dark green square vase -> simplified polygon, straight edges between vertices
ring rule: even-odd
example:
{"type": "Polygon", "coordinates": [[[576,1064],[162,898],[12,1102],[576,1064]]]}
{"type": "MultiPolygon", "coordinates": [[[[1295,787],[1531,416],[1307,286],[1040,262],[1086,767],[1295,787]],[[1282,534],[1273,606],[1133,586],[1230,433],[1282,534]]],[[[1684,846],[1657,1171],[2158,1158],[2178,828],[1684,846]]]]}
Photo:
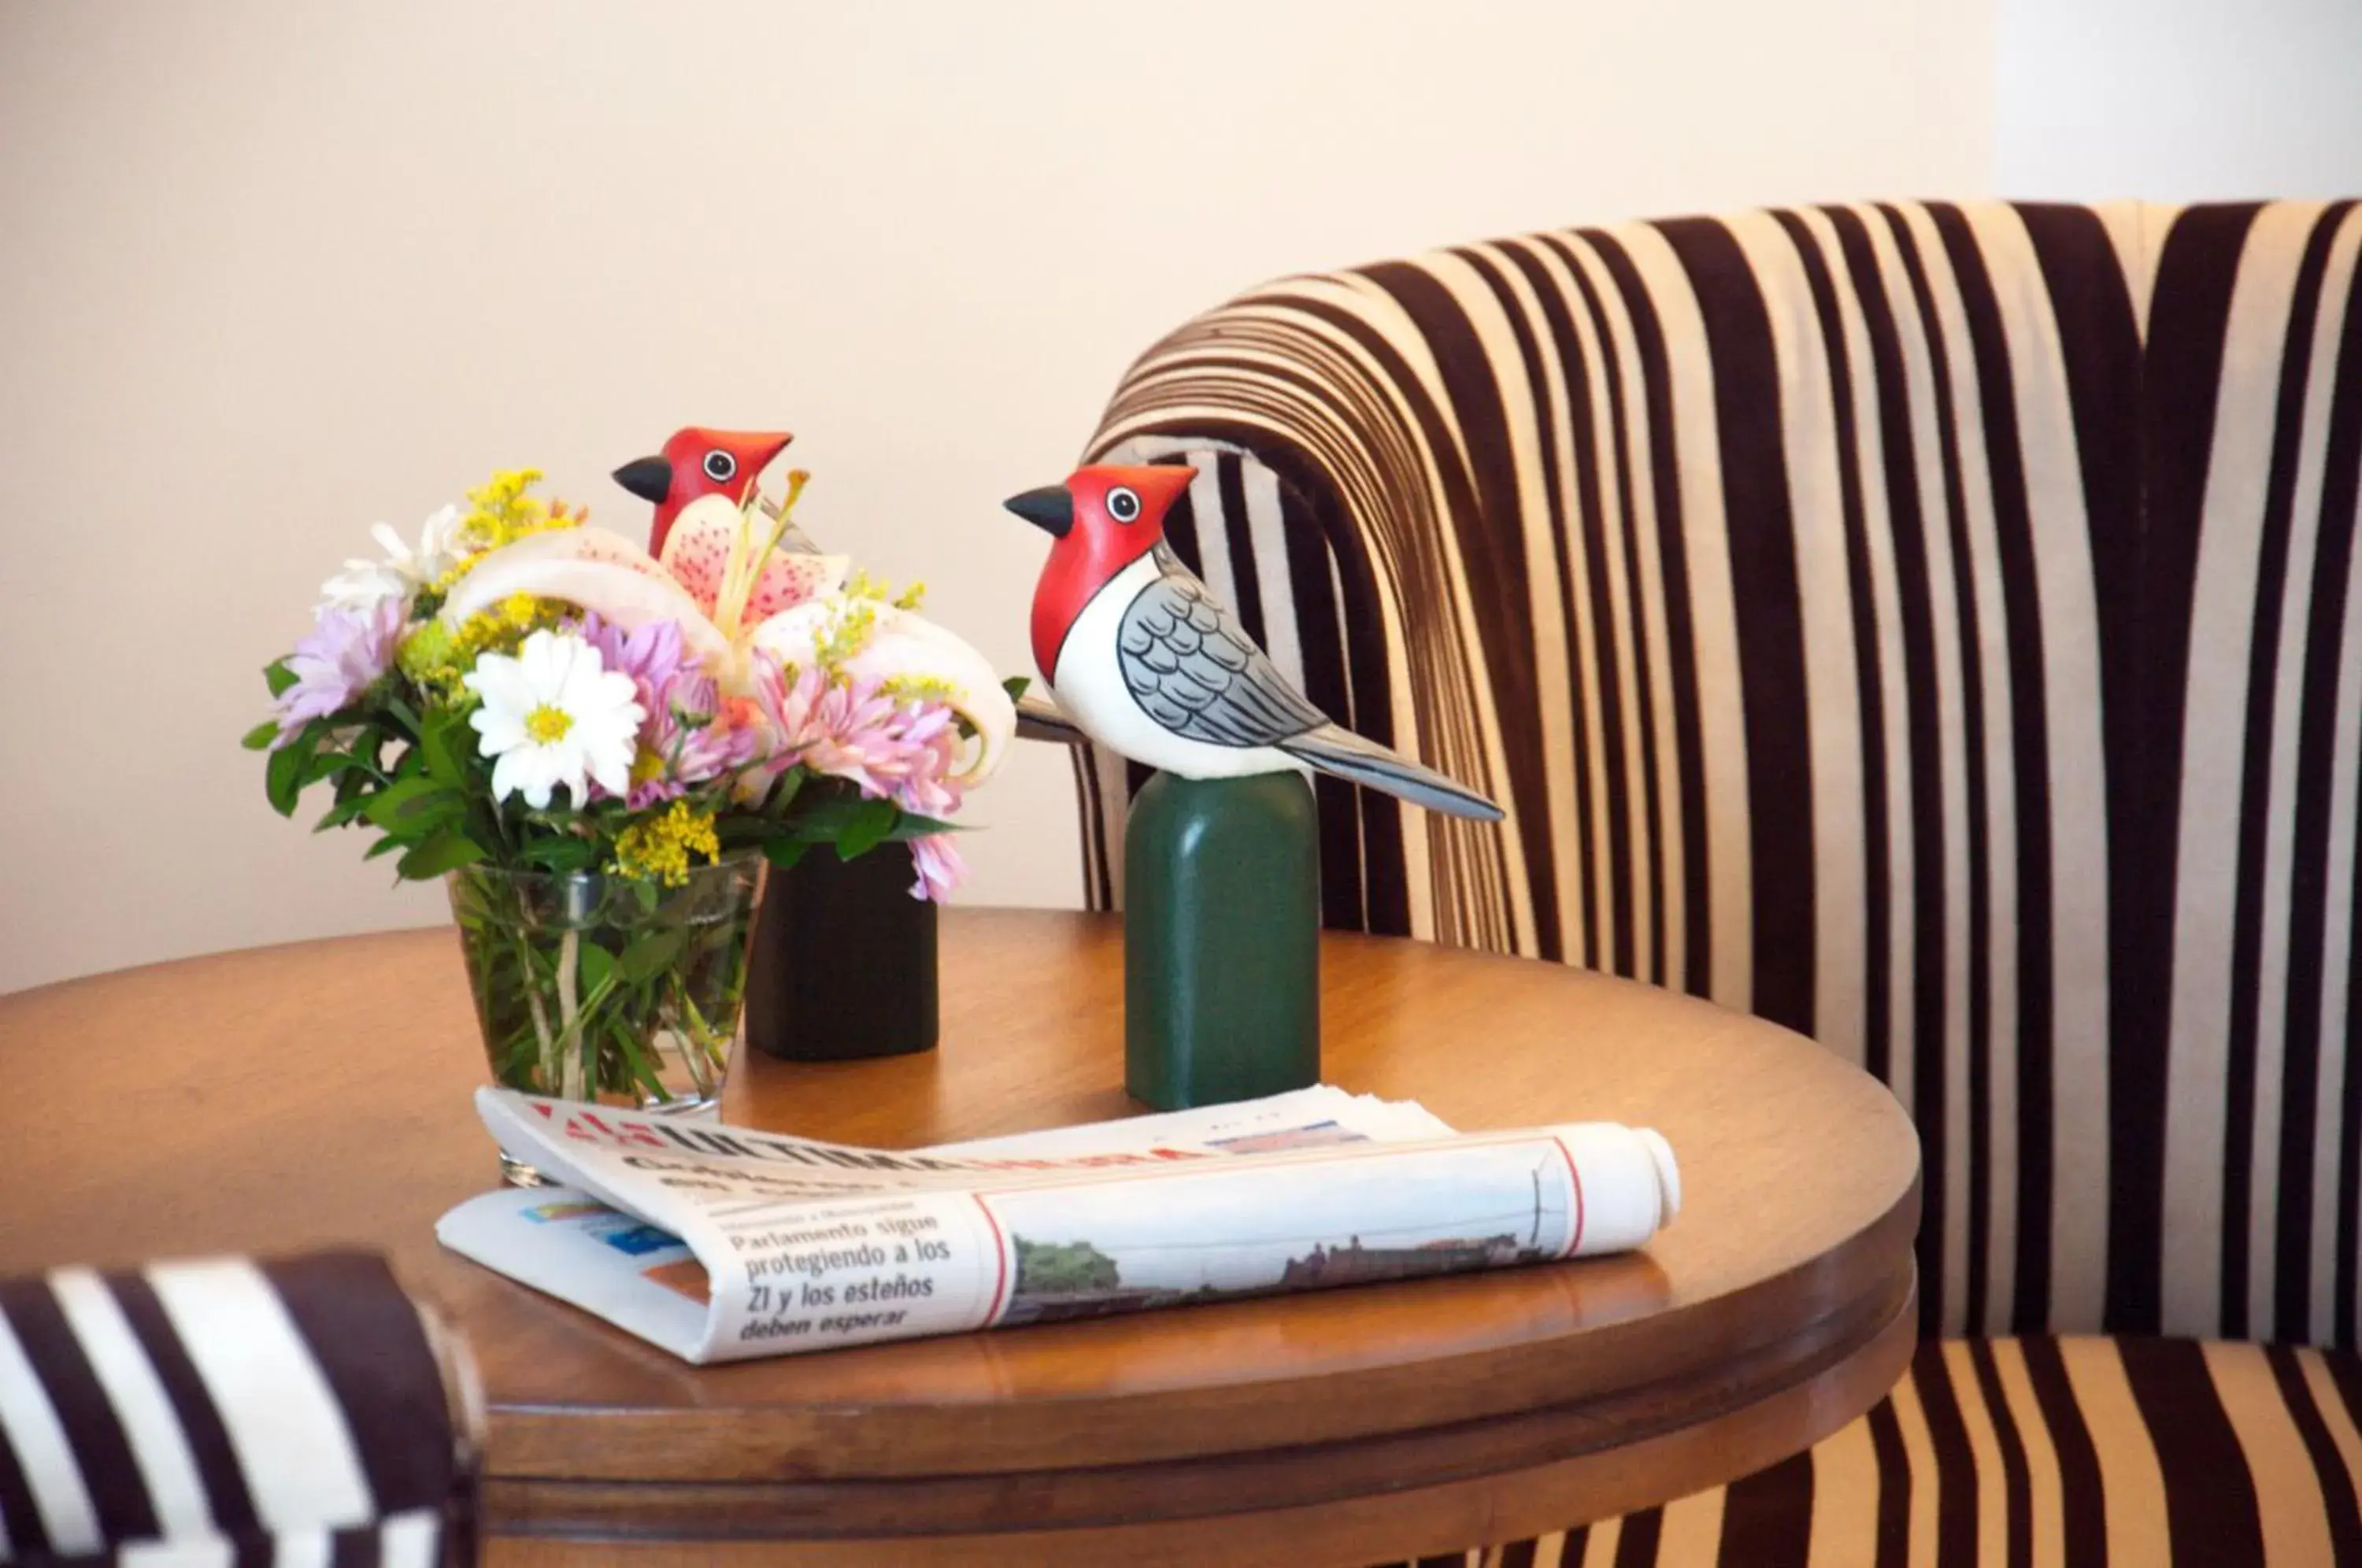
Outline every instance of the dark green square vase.
{"type": "Polygon", "coordinates": [[[906,845],[888,843],[845,862],[828,848],[816,848],[789,870],[769,870],[751,939],[745,1003],[746,1045],[775,1058],[800,1061],[848,1060],[904,1055],[933,1049],[939,1037],[938,906],[910,895],[915,872],[906,845]]]}
{"type": "Polygon", "coordinates": [[[1124,835],[1126,1088],[1131,1096],[1162,1110],[1258,1098],[1315,1084],[1320,1079],[1319,977],[1319,864],[1317,809],[1309,783],[1293,771],[1196,781],[1158,772],[1134,796],[1124,835]]]}

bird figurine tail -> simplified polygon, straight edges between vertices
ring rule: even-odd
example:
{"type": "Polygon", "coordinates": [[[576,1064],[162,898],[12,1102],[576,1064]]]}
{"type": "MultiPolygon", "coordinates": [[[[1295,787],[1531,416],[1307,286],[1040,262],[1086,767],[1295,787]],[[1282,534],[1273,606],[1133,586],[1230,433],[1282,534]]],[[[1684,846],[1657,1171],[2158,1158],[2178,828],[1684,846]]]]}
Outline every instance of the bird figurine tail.
{"type": "Polygon", "coordinates": [[[1485,822],[1500,822],[1505,814],[1497,804],[1448,777],[1330,723],[1279,743],[1278,749],[1316,769],[1395,796],[1413,804],[1444,814],[1485,822]]]}

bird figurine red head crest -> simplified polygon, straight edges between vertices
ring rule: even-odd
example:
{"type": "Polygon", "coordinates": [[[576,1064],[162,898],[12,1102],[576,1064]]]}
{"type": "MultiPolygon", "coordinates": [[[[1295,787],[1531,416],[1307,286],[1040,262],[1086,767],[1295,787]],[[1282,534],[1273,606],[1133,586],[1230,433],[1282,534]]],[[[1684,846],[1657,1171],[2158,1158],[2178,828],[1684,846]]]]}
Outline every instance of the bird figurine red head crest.
{"type": "Polygon", "coordinates": [[[1055,541],[1037,583],[1030,623],[1036,663],[1067,718],[1091,739],[1130,758],[1185,778],[1230,778],[1303,767],[1352,780],[1448,814],[1494,821],[1504,815],[1493,802],[1445,776],[1336,725],[1296,689],[1164,540],[1166,519],[1196,477],[1192,468],[1091,466],[1076,470],[1064,484],[1030,491],[1007,501],[1007,508],[1051,534],[1055,541]]]}
{"type": "Polygon", "coordinates": [[[1007,507],[1052,534],[1055,542],[1038,584],[1032,606],[1032,640],[1037,666],[1054,686],[1061,646],[1077,614],[1111,578],[1164,541],[1164,521],[1175,500],[1187,491],[1194,470],[1185,467],[1109,467],[1079,469],[1065,485],[1030,491],[1010,501],[1007,507]]]}
{"type": "Polygon", "coordinates": [[[724,495],[734,506],[741,505],[762,472],[794,438],[788,432],[733,432],[687,426],[667,439],[658,456],[638,458],[615,470],[613,477],[630,492],[656,505],[648,544],[649,554],[661,558],[665,541],[681,510],[707,495],[724,495]]]}

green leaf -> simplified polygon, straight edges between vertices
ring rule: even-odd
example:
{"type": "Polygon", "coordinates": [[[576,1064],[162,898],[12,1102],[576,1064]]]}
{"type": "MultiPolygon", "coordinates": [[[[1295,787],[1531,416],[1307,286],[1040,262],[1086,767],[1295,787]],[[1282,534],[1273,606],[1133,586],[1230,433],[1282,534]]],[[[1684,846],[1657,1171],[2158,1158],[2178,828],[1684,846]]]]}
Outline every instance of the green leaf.
{"type": "Polygon", "coordinates": [[[1021,676],[1008,678],[1001,682],[1002,687],[1012,701],[1021,700],[1032,683],[1032,678],[1021,676]]]}
{"type": "Polygon", "coordinates": [[[856,795],[848,794],[807,806],[785,821],[786,829],[798,836],[811,842],[833,842],[866,811],[873,806],[885,805],[890,810],[890,802],[866,801],[856,795]]]}
{"type": "Polygon", "coordinates": [[[835,844],[841,860],[849,861],[883,842],[892,831],[901,813],[889,801],[879,800],[862,802],[846,824],[836,835],[835,844]]]}
{"type": "Polygon", "coordinates": [[[791,869],[811,847],[811,843],[784,834],[776,834],[762,840],[762,850],[770,866],[780,870],[791,869]]]}
{"type": "Polygon", "coordinates": [[[766,812],[774,816],[781,815],[795,800],[810,776],[810,770],[800,762],[787,769],[776,782],[765,804],[766,812]]]}
{"type": "Polygon", "coordinates": [[[599,859],[598,847],[591,840],[570,836],[541,838],[525,845],[516,856],[523,865],[551,871],[568,872],[589,869],[599,859]]]}
{"type": "Polygon", "coordinates": [[[266,774],[266,792],[270,804],[283,817],[292,817],[302,788],[304,771],[312,760],[312,748],[300,741],[270,753],[266,774]]]}
{"type": "Polygon", "coordinates": [[[420,748],[427,776],[452,789],[465,788],[466,773],[451,743],[458,737],[457,732],[467,730],[469,726],[463,714],[451,709],[433,712],[421,732],[420,748]]]}
{"type": "Polygon", "coordinates": [[[348,825],[360,815],[366,801],[359,796],[340,801],[318,820],[313,831],[316,833],[348,825]]]}
{"type": "Polygon", "coordinates": [[[265,667],[263,670],[270,695],[275,699],[298,683],[298,678],[289,667],[287,659],[283,657],[265,667]]]}
{"type": "Polygon", "coordinates": [[[268,749],[280,733],[281,727],[277,720],[265,720],[246,733],[241,739],[241,745],[251,752],[268,749]]]}
{"type": "Polygon", "coordinates": [[[905,812],[887,836],[889,842],[904,842],[938,834],[966,832],[959,824],[905,812]]]}
{"type": "Polygon", "coordinates": [[[465,834],[447,830],[434,834],[410,849],[397,865],[397,875],[405,879],[426,880],[483,858],[486,851],[465,834]]]}
{"type": "Polygon", "coordinates": [[[618,966],[616,956],[594,941],[584,940],[578,948],[578,971],[581,992],[586,998],[595,999],[613,984],[618,966]]]}
{"type": "Polygon", "coordinates": [[[686,927],[673,926],[652,932],[631,942],[622,953],[620,962],[624,979],[630,984],[642,984],[669,967],[676,962],[686,944],[690,933],[686,927]]]}
{"type": "Polygon", "coordinates": [[[406,841],[401,838],[390,835],[380,839],[364,853],[364,860],[373,859],[409,846],[406,841]]]}
{"type": "Polygon", "coordinates": [[[717,836],[725,851],[761,844],[779,831],[776,825],[764,818],[741,812],[718,812],[713,822],[717,836]]]}
{"type": "Polygon", "coordinates": [[[316,754],[312,761],[303,771],[301,784],[307,788],[314,783],[337,777],[347,772],[360,769],[365,766],[357,758],[341,751],[328,750],[316,754]]]}
{"type": "Polygon", "coordinates": [[[455,805],[464,810],[464,801],[458,792],[425,777],[402,778],[371,795],[364,811],[370,823],[392,833],[423,825],[407,820],[416,814],[455,805]]]}
{"type": "Polygon", "coordinates": [[[463,800],[455,793],[416,803],[402,815],[397,824],[389,830],[414,842],[440,832],[456,832],[464,836],[474,837],[468,828],[468,813],[463,800]]]}
{"type": "Polygon", "coordinates": [[[611,1021],[610,1036],[631,1077],[650,1099],[660,1101],[672,1098],[646,1058],[632,1032],[617,1020],[611,1021]]]}

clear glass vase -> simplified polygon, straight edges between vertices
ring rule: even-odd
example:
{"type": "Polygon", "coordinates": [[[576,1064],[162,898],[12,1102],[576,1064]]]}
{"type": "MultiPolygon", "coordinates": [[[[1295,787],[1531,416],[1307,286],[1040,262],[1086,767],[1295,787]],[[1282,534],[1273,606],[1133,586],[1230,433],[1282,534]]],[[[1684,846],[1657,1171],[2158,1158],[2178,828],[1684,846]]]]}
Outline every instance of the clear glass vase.
{"type": "MultiPolygon", "coordinates": [[[[473,866],[447,874],[447,884],[493,1079],[504,1087],[546,1096],[691,1116],[710,1110],[719,1099],[745,988],[748,936],[763,861],[751,851],[690,871],[682,885],[590,872],[550,873],[473,866]]],[[[502,1176],[513,1184],[535,1185],[540,1177],[503,1154],[502,1176]]]]}

